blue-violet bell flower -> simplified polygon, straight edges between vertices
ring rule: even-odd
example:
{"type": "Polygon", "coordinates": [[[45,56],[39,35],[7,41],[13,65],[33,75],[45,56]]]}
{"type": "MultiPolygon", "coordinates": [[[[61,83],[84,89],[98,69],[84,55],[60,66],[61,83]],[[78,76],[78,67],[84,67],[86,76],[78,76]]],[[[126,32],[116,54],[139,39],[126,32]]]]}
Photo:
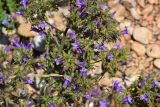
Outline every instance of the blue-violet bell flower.
{"type": "Polygon", "coordinates": [[[107,57],[107,59],[111,61],[113,58],[113,54],[111,53],[109,53],[107,57]]]}
{"type": "Polygon", "coordinates": [[[103,99],[99,101],[99,107],[108,107],[109,106],[109,102],[105,99],[103,99]]]}
{"type": "Polygon", "coordinates": [[[128,33],[128,29],[123,30],[121,31],[121,35],[129,34],[128,33]]]}
{"type": "Polygon", "coordinates": [[[86,92],[85,95],[84,95],[87,100],[90,100],[91,99],[91,95],[90,92],[86,92]]]}
{"type": "Polygon", "coordinates": [[[78,8],[78,10],[82,10],[86,5],[86,0],[76,0],[76,5],[78,8]]]}
{"type": "Polygon", "coordinates": [[[42,29],[44,29],[46,27],[46,23],[43,21],[39,22],[39,23],[38,27],[42,29]]]}
{"type": "Polygon", "coordinates": [[[132,99],[129,93],[123,100],[124,103],[131,104],[132,103],[132,99]]]}
{"type": "Polygon", "coordinates": [[[56,65],[60,65],[61,63],[61,59],[59,58],[55,58],[54,60],[56,64],[56,65]]]}
{"type": "Polygon", "coordinates": [[[24,15],[24,12],[20,11],[22,10],[17,10],[16,13],[18,15],[24,15]]]}
{"type": "Polygon", "coordinates": [[[147,102],[148,100],[148,95],[146,94],[144,94],[140,96],[140,100],[144,102],[147,102]]]}
{"type": "Polygon", "coordinates": [[[27,6],[27,0],[21,0],[20,4],[24,7],[22,8],[25,8],[26,10],[27,6]]]}
{"type": "Polygon", "coordinates": [[[71,78],[67,77],[64,77],[65,80],[63,85],[66,86],[71,82],[71,78]]]}
{"type": "Polygon", "coordinates": [[[47,106],[50,107],[56,107],[54,103],[52,102],[47,106]]]}
{"type": "Polygon", "coordinates": [[[87,69],[83,68],[81,69],[80,70],[80,71],[82,75],[82,77],[86,77],[86,75],[88,71],[87,69]]]}
{"type": "Polygon", "coordinates": [[[8,26],[9,24],[8,19],[4,19],[2,22],[2,23],[4,26],[8,26]]]}
{"type": "Polygon", "coordinates": [[[78,65],[82,67],[85,67],[86,65],[86,63],[82,61],[78,61],[78,65]]]}

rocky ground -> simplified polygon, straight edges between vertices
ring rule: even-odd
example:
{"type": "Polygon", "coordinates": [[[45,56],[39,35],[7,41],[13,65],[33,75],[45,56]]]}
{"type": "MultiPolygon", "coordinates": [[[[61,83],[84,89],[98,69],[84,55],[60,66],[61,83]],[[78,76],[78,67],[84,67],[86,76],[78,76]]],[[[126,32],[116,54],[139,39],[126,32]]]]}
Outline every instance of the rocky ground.
{"type": "MultiPolygon", "coordinates": [[[[128,65],[126,66],[122,66],[117,73],[116,77],[111,77],[107,74],[100,80],[99,84],[103,86],[110,86],[114,80],[123,81],[124,81],[129,85],[139,77],[141,72],[144,72],[145,74],[154,73],[160,74],[160,0],[109,0],[109,7],[111,7],[111,12],[117,11],[116,12],[114,16],[114,17],[119,23],[118,29],[123,31],[126,27],[127,28],[129,32],[129,34],[123,35],[121,37],[121,41],[122,47],[128,48],[129,52],[129,56],[128,65]]],[[[3,27],[2,31],[4,36],[0,35],[0,49],[5,47],[8,42],[9,42],[8,38],[14,39],[19,37],[16,35],[19,35],[25,38],[26,37],[33,37],[33,39],[37,44],[39,40],[39,39],[35,37],[36,33],[30,30],[31,26],[32,25],[23,18],[23,17],[15,15],[12,15],[15,19],[20,25],[17,30],[13,30],[12,32],[7,32],[3,27]]],[[[68,7],[61,7],[58,12],[56,12],[48,13],[49,21],[50,24],[55,24],[56,27],[60,30],[64,30],[66,22],[65,18],[69,15],[68,7]]],[[[100,72],[101,70],[101,63],[97,63],[95,66],[95,70],[93,71],[100,72]]],[[[44,49],[38,48],[38,44],[34,47],[38,50],[42,50],[44,49]]]]}
{"type": "MultiPolygon", "coordinates": [[[[119,30],[123,30],[127,28],[129,32],[129,34],[121,36],[121,43],[123,47],[128,48],[129,52],[129,56],[128,65],[120,68],[115,79],[114,77],[113,80],[117,80],[122,81],[122,77],[125,73],[125,79],[123,78],[126,82],[129,85],[139,77],[142,71],[145,75],[154,73],[159,74],[160,74],[160,0],[109,0],[109,7],[111,7],[111,11],[113,12],[115,11],[116,12],[114,16],[114,17],[119,23],[119,30]]],[[[106,85],[111,84],[112,80],[108,79],[108,75],[100,82],[102,85],[106,85]]]]}

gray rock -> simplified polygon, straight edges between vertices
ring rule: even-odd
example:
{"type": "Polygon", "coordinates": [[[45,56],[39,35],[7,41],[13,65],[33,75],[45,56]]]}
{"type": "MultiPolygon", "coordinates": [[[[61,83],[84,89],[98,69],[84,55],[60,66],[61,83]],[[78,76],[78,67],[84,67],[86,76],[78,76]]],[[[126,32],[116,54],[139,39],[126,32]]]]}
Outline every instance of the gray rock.
{"type": "Polygon", "coordinates": [[[45,49],[45,41],[43,37],[37,35],[37,36],[34,37],[32,43],[32,47],[36,50],[40,52],[43,52],[45,49]]]}

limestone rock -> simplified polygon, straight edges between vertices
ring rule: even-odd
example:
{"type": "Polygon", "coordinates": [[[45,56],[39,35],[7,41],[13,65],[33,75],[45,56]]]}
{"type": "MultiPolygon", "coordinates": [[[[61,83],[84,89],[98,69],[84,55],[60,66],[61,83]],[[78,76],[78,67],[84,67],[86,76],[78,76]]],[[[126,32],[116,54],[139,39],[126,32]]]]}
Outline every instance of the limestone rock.
{"type": "Polygon", "coordinates": [[[150,57],[156,58],[160,58],[160,45],[154,44],[149,44],[147,47],[147,55],[150,57]]]}
{"type": "Polygon", "coordinates": [[[144,27],[138,27],[134,29],[133,34],[133,38],[137,41],[144,44],[148,44],[152,39],[153,34],[152,33],[150,30],[144,27]]]}
{"type": "Polygon", "coordinates": [[[154,66],[160,69],[160,59],[156,59],[155,61],[154,59],[154,66]]]}
{"type": "Polygon", "coordinates": [[[132,47],[131,45],[132,50],[134,50],[137,54],[137,55],[141,56],[145,55],[146,51],[145,46],[137,42],[133,42],[132,47]]]}
{"type": "Polygon", "coordinates": [[[29,37],[34,37],[37,33],[33,31],[31,31],[31,24],[29,23],[22,23],[24,24],[20,24],[20,26],[18,28],[18,34],[22,35],[20,36],[29,37]]]}

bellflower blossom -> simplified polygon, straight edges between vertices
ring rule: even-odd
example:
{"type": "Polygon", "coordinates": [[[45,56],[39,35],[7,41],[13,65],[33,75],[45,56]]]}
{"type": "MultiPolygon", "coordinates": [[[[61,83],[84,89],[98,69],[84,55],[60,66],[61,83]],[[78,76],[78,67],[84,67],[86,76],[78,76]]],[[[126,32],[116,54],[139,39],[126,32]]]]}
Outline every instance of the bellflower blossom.
{"type": "Polygon", "coordinates": [[[65,80],[63,85],[66,86],[71,82],[71,79],[67,77],[64,77],[65,80]]]}
{"type": "Polygon", "coordinates": [[[148,95],[146,94],[144,94],[140,96],[140,100],[146,102],[148,101],[148,95]]]}
{"type": "Polygon", "coordinates": [[[95,22],[96,26],[100,25],[100,20],[98,18],[95,22]]]}
{"type": "Polygon", "coordinates": [[[86,75],[88,71],[87,69],[83,68],[81,69],[80,70],[81,74],[82,72],[82,77],[86,77],[86,75]]]}
{"type": "Polygon", "coordinates": [[[113,58],[113,54],[111,53],[109,53],[107,57],[107,59],[111,61],[113,58]]]}
{"type": "Polygon", "coordinates": [[[21,90],[20,93],[21,95],[25,95],[26,94],[26,90],[21,90]]]}
{"type": "Polygon", "coordinates": [[[46,23],[43,21],[39,22],[39,23],[38,27],[42,29],[44,29],[46,27],[46,23]]]}
{"type": "Polygon", "coordinates": [[[82,10],[86,5],[86,0],[76,0],[76,5],[78,8],[78,10],[82,10]]]}
{"type": "Polygon", "coordinates": [[[20,45],[18,41],[16,39],[15,41],[11,41],[11,45],[16,47],[20,47],[20,45]]]}
{"type": "Polygon", "coordinates": [[[103,99],[99,101],[99,107],[108,107],[109,106],[109,102],[105,99],[103,99]]]}
{"type": "Polygon", "coordinates": [[[96,89],[92,89],[94,90],[92,91],[94,96],[98,97],[99,95],[97,88],[94,88],[96,89]]]}
{"type": "Polygon", "coordinates": [[[85,98],[88,100],[92,99],[91,98],[91,96],[90,92],[86,92],[85,94],[85,98]]]}
{"type": "Polygon", "coordinates": [[[84,67],[86,66],[86,63],[84,62],[79,61],[78,64],[79,66],[84,67]]]}
{"type": "Polygon", "coordinates": [[[123,100],[124,103],[131,104],[132,103],[132,99],[129,93],[123,100]]]}
{"type": "Polygon", "coordinates": [[[24,62],[27,62],[28,57],[27,54],[24,54],[22,58],[24,62]]]}
{"type": "Polygon", "coordinates": [[[25,8],[26,10],[27,6],[27,0],[21,0],[20,4],[24,7],[22,8],[25,8]]]}
{"type": "Polygon", "coordinates": [[[106,3],[102,2],[100,3],[100,7],[103,11],[104,10],[107,8],[106,3]]]}
{"type": "Polygon", "coordinates": [[[34,80],[30,78],[27,78],[25,83],[28,84],[33,84],[34,80]]]}
{"type": "Polygon", "coordinates": [[[98,50],[102,51],[107,50],[107,49],[102,42],[100,45],[99,43],[98,50]]]}
{"type": "Polygon", "coordinates": [[[88,15],[89,14],[85,12],[81,12],[80,15],[81,18],[86,18],[88,15]]]}
{"type": "Polygon", "coordinates": [[[121,35],[129,34],[128,33],[128,29],[123,30],[121,31],[121,35]]]}
{"type": "Polygon", "coordinates": [[[68,33],[71,38],[75,38],[76,37],[75,32],[76,31],[71,30],[70,29],[68,33]]]}
{"type": "Polygon", "coordinates": [[[24,12],[23,12],[19,10],[18,11],[17,9],[16,14],[20,15],[24,15],[24,12]]]}
{"type": "Polygon", "coordinates": [[[160,82],[159,82],[156,80],[154,80],[152,84],[152,87],[160,87],[160,82]]]}
{"type": "Polygon", "coordinates": [[[52,102],[47,106],[50,107],[56,107],[54,103],[52,102]]]}
{"type": "Polygon", "coordinates": [[[9,24],[8,19],[4,19],[2,22],[2,23],[4,26],[8,26],[9,24]]]}
{"type": "Polygon", "coordinates": [[[80,44],[76,39],[73,44],[72,42],[72,48],[73,50],[79,52],[77,53],[82,53],[82,51],[80,47],[80,44]]]}
{"type": "Polygon", "coordinates": [[[10,52],[10,48],[8,47],[5,48],[6,53],[9,53],[10,52]]]}
{"type": "Polygon", "coordinates": [[[55,60],[54,60],[56,64],[56,65],[60,65],[61,61],[61,59],[59,58],[55,58],[55,60]]]}
{"type": "Polygon", "coordinates": [[[120,43],[116,43],[116,49],[119,50],[121,49],[121,44],[120,43]]]}

